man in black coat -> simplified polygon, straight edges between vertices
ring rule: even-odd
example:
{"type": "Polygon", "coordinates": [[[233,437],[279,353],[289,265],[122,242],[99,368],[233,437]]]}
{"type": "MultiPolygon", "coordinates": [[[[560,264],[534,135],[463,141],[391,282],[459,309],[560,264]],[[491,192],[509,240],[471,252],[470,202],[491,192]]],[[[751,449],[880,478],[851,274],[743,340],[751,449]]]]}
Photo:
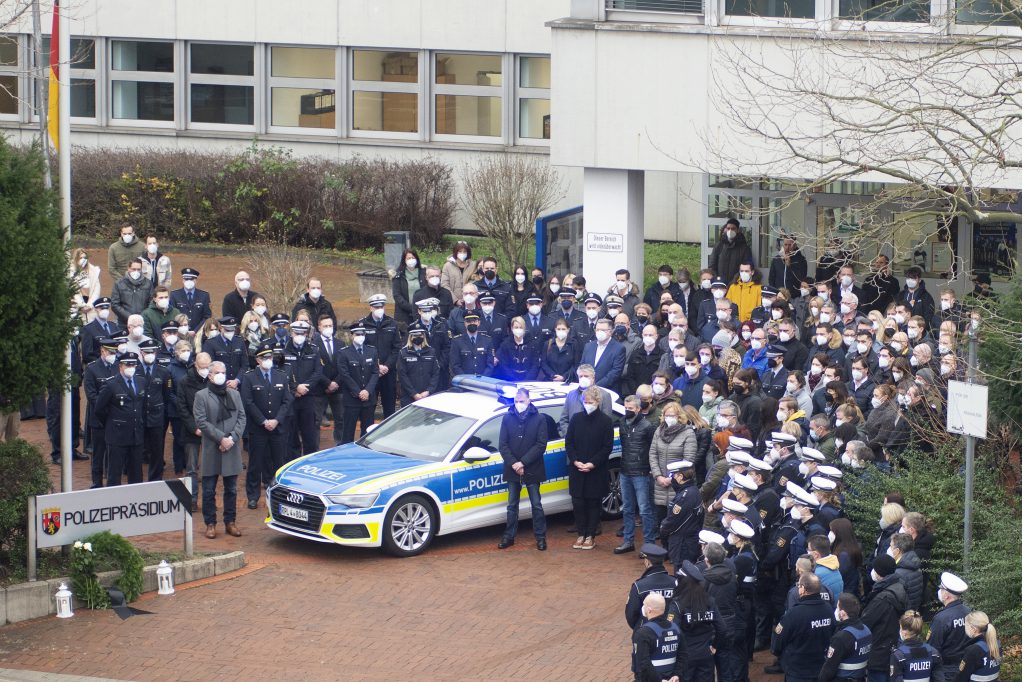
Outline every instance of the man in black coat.
{"type": "Polygon", "coordinates": [[[771,286],[778,289],[786,288],[792,293],[797,292],[801,283],[807,275],[808,265],[805,257],[792,236],[786,234],[782,239],[782,246],[778,254],[773,257],[770,267],[768,281],[771,286]]]}
{"type": "Polygon", "coordinates": [[[384,294],[376,294],[369,297],[370,314],[358,321],[357,325],[366,328],[366,345],[375,347],[379,360],[379,376],[377,388],[384,420],[396,411],[397,379],[395,370],[401,345],[401,336],[396,320],[385,313],[387,298],[384,294]]]}
{"type": "Polygon", "coordinates": [[[149,338],[139,344],[144,359],[138,370],[139,375],[145,377],[149,390],[144,440],[145,459],[148,463],[148,481],[162,480],[165,466],[165,438],[169,420],[168,403],[174,399],[174,390],[172,378],[168,368],[157,363],[158,342],[149,338]]]}
{"type": "Polygon", "coordinates": [[[708,267],[714,271],[720,279],[726,282],[730,282],[737,276],[740,263],[754,263],[752,251],[738,220],[731,217],[720,232],[719,237],[708,259],[708,267]]]}
{"type": "MultiPolygon", "coordinates": [[[[270,487],[275,470],[284,464],[288,445],[287,420],[293,400],[288,375],[273,365],[273,343],[267,340],[261,343],[255,354],[257,367],[244,374],[239,390],[246,413],[247,421],[249,459],[245,484],[249,509],[256,509],[261,491],[260,486],[270,487]]],[[[340,421],[340,410],[334,417],[340,421]]]]}
{"type": "Polygon", "coordinates": [[[291,318],[295,319],[300,310],[306,310],[309,314],[311,320],[316,324],[325,315],[336,325],[336,316],[332,304],[323,294],[321,280],[312,276],[307,283],[307,290],[293,306],[291,318]]]}
{"type": "Polygon", "coordinates": [[[614,549],[615,555],[634,551],[635,515],[639,514],[642,520],[643,543],[655,542],[655,519],[651,498],[649,453],[654,433],[656,428],[642,412],[640,400],[633,394],[624,399],[625,417],[620,424],[621,457],[620,482],[623,507],[624,532],[622,543],[614,549]]]}
{"type": "Polygon", "coordinates": [[[193,408],[196,394],[207,386],[207,379],[212,359],[208,353],[200,352],[195,357],[194,365],[189,369],[177,389],[177,412],[181,417],[186,464],[186,473],[191,480],[192,512],[196,511],[199,491],[198,485],[199,457],[201,442],[201,432],[198,428],[194,418],[193,408]]]}
{"type": "Polygon", "coordinates": [[[861,289],[861,295],[859,301],[859,311],[863,314],[867,314],[873,310],[877,310],[885,314],[887,307],[899,293],[901,287],[898,279],[891,274],[888,256],[880,253],[873,261],[870,274],[865,277],[861,289]]]}
{"type": "Polygon", "coordinates": [[[320,431],[318,417],[316,397],[328,383],[324,373],[318,345],[308,340],[311,327],[307,322],[300,320],[291,325],[291,338],[283,350],[283,363],[282,368],[289,376],[290,386],[295,399],[289,412],[290,447],[293,456],[300,454],[307,455],[319,450],[320,431]]]}
{"type": "Polygon", "coordinates": [[[461,374],[487,375],[492,367],[494,359],[494,351],[491,338],[485,333],[479,331],[480,316],[472,312],[464,315],[465,333],[454,337],[451,342],[450,354],[451,372],[452,377],[461,374]]]}
{"type": "Polygon", "coordinates": [[[494,257],[484,257],[479,265],[484,278],[475,282],[481,297],[487,295],[493,295],[496,305],[496,312],[504,315],[509,319],[515,315],[515,306],[511,294],[511,284],[501,280],[497,273],[497,263],[494,257]]]}
{"type": "MultiPolygon", "coordinates": [[[[820,595],[820,582],[818,577],[810,573],[804,573],[797,581],[799,601],[785,613],[775,629],[772,651],[779,659],[785,674],[785,682],[815,682],[826,659],[826,655],[835,627],[833,603],[824,602],[820,595]]],[[[893,621],[897,629],[897,617],[893,621]]]]}
{"type": "Polygon", "coordinates": [[[373,423],[377,389],[379,378],[379,356],[376,349],[366,343],[367,334],[364,326],[357,324],[350,328],[352,344],[341,350],[337,356],[338,383],[342,386],[344,411],[342,438],[342,443],[354,442],[356,423],[360,424],[360,434],[364,435],[368,427],[373,423]]]}
{"type": "Polygon", "coordinates": [[[633,630],[645,623],[648,619],[642,615],[642,607],[645,597],[652,593],[658,594],[667,601],[671,600],[677,585],[677,579],[669,574],[664,567],[664,562],[667,557],[667,551],[654,543],[644,543],[640,549],[645,571],[631,586],[625,610],[625,616],[628,626],[633,630]]]}
{"type": "Polygon", "coordinates": [[[643,301],[649,305],[651,309],[658,310],[660,305],[661,297],[664,292],[670,293],[672,300],[679,303],[683,296],[682,291],[678,282],[674,281],[674,270],[672,266],[667,263],[658,267],[658,280],[647,288],[644,296],[643,301]]]}
{"type": "Polygon", "coordinates": [[[118,323],[111,310],[111,299],[106,297],[97,298],[93,305],[97,315],[95,319],[82,327],[79,338],[79,344],[83,366],[87,365],[99,358],[99,339],[103,337],[110,337],[121,331],[126,331],[118,323]]]}
{"type": "Polygon", "coordinates": [[[120,376],[107,381],[100,391],[95,410],[97,418],[104,426],[107,455],[107,486],[121,485],[121,478],[127,466],[128,483],[141,483],[145,425],[146,419],[147,384],[143,377],[135,375],[138,358],[134,353],[123,353],[118,356],[120,376]]]}
{"type": "Polygon", "coordinates": [[[177,309],[187,316],[189,321],[189,329],[198,330],[204,322],[212,316],[211,303],[209,293],[196,287],[196,281],[200,274],[196,269],[186,267],[181,270],[183,288],[170,292],[170,306],[177,309]]]}
{"type": "MultiPolygon", "coordinates": [[[[232,317],[239,322],[251,307],[253,300],[262,295],[250,289],[251,279],[248,273],[240,270],[234,277],[235,288],[226,294],[222,302],[222,317],[232,317]]],[[[232,377],[228,369],[228,380],[232,377]]]]}
{"type": "Polygon", "coordinates": [[[213,361],[224,362],[226,369],[227,387],[237,390],[240,375],[249,368],[247,345],[243,338],[237,335],[236,331],[239,318],[226,316],[219,319],[220,334],[213,338],[206,338],[203,343],[202,351],[208,353],[213,361]]]}
{"type": "Polygon", "coordinates": [[[119,376],[116,362],[118,342],[108,337],[102,337],[98,339],[99,351],[99,358],[88,364],[84,372],[83,383],[87,404],[86,418],[91,432],[93,449],[91,466],[92,488],[99,488],[103,486],[106,457],[105,432],[104,424],[98,417],[95,407],[104,384],[119,376]]]}
{"type": "Polygon", "coordinates": [[[871,677],[875,674],[884,678],[888,675],[892,648],[899,642],[899,619],[908,607],[907,593],[896,573],[896,561],[886,554],[881,554],[874,562],[871,576],[874,582],[872,590],[864,597],[861,618],[863,624],[871,631],[873,639],[867,668],[871,677]]]}
{"type": "Polygon", "coordinates": [[[521,387],[516,393],[514,406],[510,407],[502,419],[499,441],[499,450],[504,462],[503,473],[508,489],[507,524],[497,549],[504,549],[514,544],[517,531],[521,490],[524,485],[528,494],[532,511],[533,528],[538,550],[546,551],[546,522],[540,495],[540,485],[546,478],[544,457],[548,441],[547,420],[531,403],[529,391],[521,387]]]}

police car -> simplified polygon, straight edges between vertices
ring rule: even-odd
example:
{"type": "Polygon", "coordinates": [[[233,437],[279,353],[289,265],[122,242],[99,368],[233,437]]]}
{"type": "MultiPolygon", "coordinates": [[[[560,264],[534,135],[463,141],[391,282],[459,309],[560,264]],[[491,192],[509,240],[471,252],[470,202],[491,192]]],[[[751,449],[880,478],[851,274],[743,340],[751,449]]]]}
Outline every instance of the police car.
{"type": "MultiPolygon", "coordinates": [[[[541,486],[544,511],[549,514],[571,510],[563,437],[558,439],[556,427],[566,395],[578,386],[552,382],[508,382],[461,374],[452,380],[452,389],[409,404],[373,428],[358,441],[298,458],[279,469],[267,493],[269,514],[265,522],[275,531],[315,541],[357,547],[381,547],[394,556],[413,556],[427,549],[435,536],[504,523],[508,496],[499,449],[500,424],[519,386],[529,389],[533,405],[548,418],[548,426],[555,439],[549,441],[545,456],[547,479],[541,486]]],[[[604,515],[611,519],[621,514],[619,476],[620,445],[616,438],[611,458],[611,493],[603,501],[604,515]]],[[[519,517],[530,518],[532,509],[523,491],[519,517]]],[[[615,411],[623,414],[623,408],[615,403],[615,411]]]]}

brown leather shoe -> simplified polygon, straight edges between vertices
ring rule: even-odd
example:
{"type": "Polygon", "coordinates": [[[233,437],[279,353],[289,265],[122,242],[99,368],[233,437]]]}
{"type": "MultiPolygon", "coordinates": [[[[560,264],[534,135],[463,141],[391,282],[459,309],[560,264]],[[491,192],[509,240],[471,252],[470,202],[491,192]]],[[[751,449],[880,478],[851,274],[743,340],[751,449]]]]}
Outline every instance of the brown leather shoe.
{"type": "Polygon", "coordinates": [[[235,537],[239,537],[243,534],[234,522],[230,522],[225,524],[225,529],[227,534],[235,537]]]}
{"type": "Polygon", "coordinates": [[[215,525],[211,524],[206,526],[206,530],[205,534],[206,538],[211,539],[216,538],[216,530],[215,525]]]}

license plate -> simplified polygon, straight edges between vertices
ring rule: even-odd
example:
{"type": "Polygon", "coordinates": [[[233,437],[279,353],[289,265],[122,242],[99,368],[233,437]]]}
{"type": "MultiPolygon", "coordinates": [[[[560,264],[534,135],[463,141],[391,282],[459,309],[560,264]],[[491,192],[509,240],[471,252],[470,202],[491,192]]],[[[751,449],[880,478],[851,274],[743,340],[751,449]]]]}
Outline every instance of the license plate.
{"type": "Polygon", "coordinates": [[[280,504],[279,507],[279,513],[281,516],[304,522],[309,522],[309,511],[280,504]]]}

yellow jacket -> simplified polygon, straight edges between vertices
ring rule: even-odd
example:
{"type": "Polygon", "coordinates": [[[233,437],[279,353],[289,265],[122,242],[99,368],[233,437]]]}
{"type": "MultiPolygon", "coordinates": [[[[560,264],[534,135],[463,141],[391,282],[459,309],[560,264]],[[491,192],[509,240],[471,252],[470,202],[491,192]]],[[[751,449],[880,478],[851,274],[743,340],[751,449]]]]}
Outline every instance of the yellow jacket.
{"type": "Polygon", "coordinates": [[[744,321],[749,320],[753,310],[761,305],[761,296],[762,288],[761,284],[751,282],[745,283],[739,281],[731,285],[727,291],[726,297],[738,306],[739,312],[739,320],[744,321]]]}

